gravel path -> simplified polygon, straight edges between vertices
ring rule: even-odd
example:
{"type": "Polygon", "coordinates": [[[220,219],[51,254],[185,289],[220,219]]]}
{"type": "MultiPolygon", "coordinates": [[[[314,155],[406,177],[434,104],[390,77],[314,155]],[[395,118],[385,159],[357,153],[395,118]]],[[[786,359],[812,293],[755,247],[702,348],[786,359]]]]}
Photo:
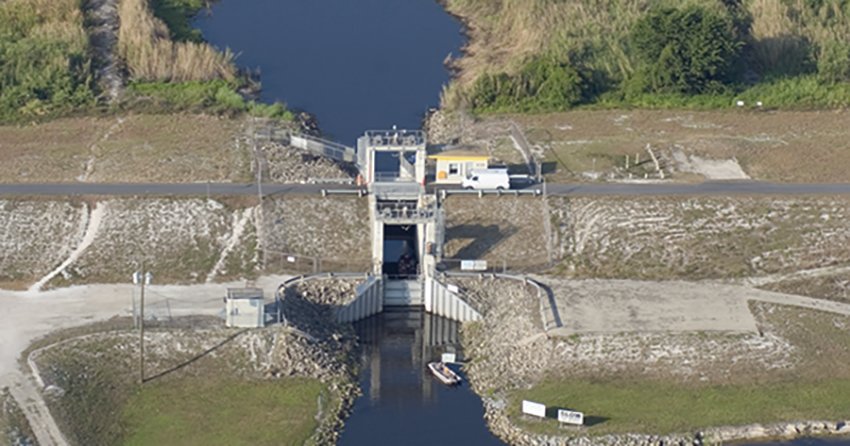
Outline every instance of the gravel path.
{"type": "Polygon", "coordinates": [[[88,216],[88,220],[85,233],[81,242],[67,258],[56,268],[40,279],[29,288],[28,292],[37,292],[41,290],[43,286],[77,260],[94,241],[96,237],[107,206],[106,202],[99,204],[95,204],[88,216]]]}
{"type": "MultiPolygon", "coordinates": [[[[135,291],[133,285],[97,285],[77,286],[41,292],[19,292],[0,290],[0,349],[0,388],[7,386],[26,414],[41,446],[65,444],[36,386],[29,377],[29,371],[21,370],[18,360],[22,352],[36,339],[54,331],[108,319],[115,316],[131,316],[132,310],[131,297],[135,291]]],[[[166,308],[171,316],[205,315],[218,315],[223,311],[222,297],[226,288],[245,286],[240,282],[184,286],[150,286],[146,298],[146,307],[155,312],[166,308]]],[[[267,296],[273,296],[276,289],[288,277],[280,276],[268,276],[256,280],[256,286],[264,289],[267,296]]]]}
{"type": "Polygon", "coordinates": [[[562,336],[587,333],[622,333],[723,331],[728,332],[756,332],[756,325],[747,303],[755,301],[806,308],[850,316],[850,304],[761,290],[745,286],[706,282],[607,280],[587,280],[577,281],[540,279],[552,287],[564,326],[549,331],[549,335],[562,336]]]}

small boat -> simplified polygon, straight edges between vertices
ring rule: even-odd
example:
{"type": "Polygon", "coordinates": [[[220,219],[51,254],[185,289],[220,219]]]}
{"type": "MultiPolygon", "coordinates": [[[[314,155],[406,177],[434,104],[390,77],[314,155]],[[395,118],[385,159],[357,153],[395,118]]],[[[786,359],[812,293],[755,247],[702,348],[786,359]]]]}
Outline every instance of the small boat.
{"type": "Polygon", "coordinates": [[[427,366],[434,376],[438,378],[443,384],[452,385],[458,384],[463,380],[457,373],[453,371],[443,362],[430,362],[427,366]]]}

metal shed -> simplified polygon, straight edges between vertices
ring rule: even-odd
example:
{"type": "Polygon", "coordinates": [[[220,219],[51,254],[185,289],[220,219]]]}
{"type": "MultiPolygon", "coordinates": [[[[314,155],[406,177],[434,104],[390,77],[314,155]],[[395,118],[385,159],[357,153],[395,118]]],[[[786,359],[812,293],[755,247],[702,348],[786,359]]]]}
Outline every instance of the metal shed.
{"type": "Polygon", "coordinates": [[[264,326],[265,319],[263,290],[258,288],[228,288],[225,299],[226,327],[251,328],[259,328],[264,326]]]}

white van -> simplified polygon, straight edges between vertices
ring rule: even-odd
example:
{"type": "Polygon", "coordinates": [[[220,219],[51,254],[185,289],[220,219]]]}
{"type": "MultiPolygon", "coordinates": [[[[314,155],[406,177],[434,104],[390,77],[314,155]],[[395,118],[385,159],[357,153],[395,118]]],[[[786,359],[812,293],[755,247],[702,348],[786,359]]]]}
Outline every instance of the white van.
{"type": "Polygon", "coordinates": [[[463,179],[462,183],[462,187],[466,189],[477,189],[475,190],[490,189],[505,190],[510,189],[510,179],[507,169],[487,169],[485,170],[475,170],[471,171],[468,177],[463,179]]]}

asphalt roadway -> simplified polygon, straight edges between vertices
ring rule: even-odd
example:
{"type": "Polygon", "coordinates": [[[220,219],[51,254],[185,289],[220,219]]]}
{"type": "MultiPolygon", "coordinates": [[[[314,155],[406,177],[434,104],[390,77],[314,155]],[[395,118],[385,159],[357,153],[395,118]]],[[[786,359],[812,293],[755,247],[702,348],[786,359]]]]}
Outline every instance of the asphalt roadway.
{"type": "MultiPolygon", "coordinates": [[[[562,196],[720,196],[745,195],[850,195],[850,183],[775,183],[752,181],[717,181],[691,184],[681,183],[584,183],[546,184],[547,195],[562,196]]],[[[258,195],[257,184],[217,183],[44,183],[20,183],[16,184],[0,184],[0,196],[221,196],[258,195]]],[[[268,183],[262,185],[263,196],[320,194],[323,190],[353,193],[365,189],[351,185],[329,184],[282,184],[268,183]]],[[[522,190],[527,191],[541,189],[542,185],[535,185],[522,190]]]]}

